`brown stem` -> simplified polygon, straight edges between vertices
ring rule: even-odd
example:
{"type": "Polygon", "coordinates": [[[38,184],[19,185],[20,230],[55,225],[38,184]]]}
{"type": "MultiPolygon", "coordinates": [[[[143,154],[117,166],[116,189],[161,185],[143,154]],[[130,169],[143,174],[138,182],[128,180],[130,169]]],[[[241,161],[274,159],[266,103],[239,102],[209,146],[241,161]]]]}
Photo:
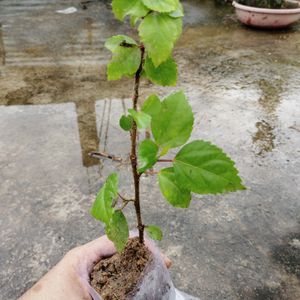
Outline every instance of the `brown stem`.
{"type": "Polygon", "coordinates": [[[161,162],[174,162],[174,160],[172,159],[159,159],[156,161],[161,162]]]}
{"type": "Polygon", "coordinates": [[[126,198],[119,193],[118,194],[119,198],[124,202],[132,202],[130,201],[134,202],[135,200],[134,199],[130,199],[126,198]]]}
{"type": "MultiPolygon", "coordinates": [[[[140,243],[144,243],[144,226],[142,222],[140,202],[140,175],[137,170],[137,150],[136,152],[137,144],[137,125],[134,120],[131,132],[131,152],[130,156],[132,168],[133,177],[134,181],[135,199],[134,203],[138,226],[137,226],[139,234],[139,239],[140,243]]],[[[139,67],[135,75],[134,94],[132,99],[133,103],[133,109],[137,110],[137,106],[139,95],[139,90],[141,73],[143,68],[145,49],[142,44],[140,48],[141,50],[141,62],[139,67]]]]}
{"type": "MultiPolygon", "coordinates": [[[[136,200],[134,199],[130,199],[126,198],[119,193],[118,192],[118,196],[122,201],[122,205],[120,209],[121,210],[122,210],[126,207],[129,202],[133,202],[136,200]]],[[[119,199],[117,198],[115,198],[112,203],[112,207],[115,208],[117,204],[119,199]]]]}
{"type": "Polygon", "coordinates": [[[146,171],[142,174],[151,175],[155,175],[159,173],[159,172],[151,169],[146,171]]]}
{"type": "Polygon", "coordinates": [[[129,200],[124,200],[121,208],[119,209],[122,210],[129,204],[127,203],[133,202],[135,201],[131,199],[127,199],[129,200]]]}
{"type": "Polygon", "coordinates": [[[90,152],[89,155],[91,157],[100,159],[103,158],[110,159],[114,161],[121,162],[123,162],[123,159],[120,157],[115,156],[104,152],[90,152]]]}

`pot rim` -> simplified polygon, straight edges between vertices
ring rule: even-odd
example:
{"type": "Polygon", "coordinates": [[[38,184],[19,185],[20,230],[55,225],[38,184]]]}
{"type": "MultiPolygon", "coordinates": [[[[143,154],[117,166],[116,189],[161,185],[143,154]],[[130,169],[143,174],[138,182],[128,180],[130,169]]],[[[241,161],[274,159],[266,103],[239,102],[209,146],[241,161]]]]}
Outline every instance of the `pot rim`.
{"type": "Polygon", "coordinates": [[[235,8],[250,12],[260,13],[267,14],[275,14],[282,15],[295,14],[299,14],[300,12],[300,8],[283,9],[279,9],[261,8],[253,7],[240,4],[235,1],[234,0],[232,4],[235,8]]]}

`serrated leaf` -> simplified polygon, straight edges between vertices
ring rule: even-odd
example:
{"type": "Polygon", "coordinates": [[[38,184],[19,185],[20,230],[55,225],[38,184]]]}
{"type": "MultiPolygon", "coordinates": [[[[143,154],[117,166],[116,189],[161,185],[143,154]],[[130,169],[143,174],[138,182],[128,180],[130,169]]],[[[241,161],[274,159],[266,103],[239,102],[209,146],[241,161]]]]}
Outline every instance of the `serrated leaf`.
{"type": "Polygon", "coordinates": [[[176,10],[173,11],[169,13],[169,17],[170,16],[174,18],[177,18],[185,16],[184,15],[184,10],[182,5],[179,1],[179,4],[176,10]]]}
{"type": "Polygon", "coordinates": [[[157,156],[159,149],[159,147],[152,140],[148,139],[146,139],[140,143],[138,150],[138,157],[139,167],[138,172],[141,173],[150,168],[157,162],[157,156]]]}
{"type": "Polygon", "coordinates": [[[151,10],[159,12],[170,12],[176,10],[179,4],[179,1],[177,0],[142,0],[143,4],[151,10]]]}
{"type": "Polygon", "coordinates": [[[218,147],[206,141],[196,140],[184,146],[178,153],[175,158],[174,164],[174,168],[177,182],[183,187],[189,189],[193,192],[200,194],[214,194],[245,189],[241,182],[238,172],[234,165],[234,162],[218,147]]]}
{"type": "Polygon", "coordinates": [[[151,225],[149,225],[145,227],[145,229],[151,238],[155,240],[161,241],[163,237],[163,234],[161,228],[157,226],[151,225]]]}
{"type": "Polygon", "coordinates": [[[142,0],[113,0],[112,3],[112,8],[116,18],[122,21],[127,15],[138,17],[144,17],[149,11],[149,9],[140,1],[142,0]]]}
{"type": "Polygon", "coordinates": [[[128,116],[122,115],[120,119],[119,124],[122,129],[126,131],[130,131],[132,127],[133,121],[132,117],[130,116],[128,116]]]}
{"type": "Polygon", "coordinates": [[[183,145],[189,138],[192,130],[194,118],[191,108],[185,96],[182,91],[180,91],[170,95],[163,100],[160,112],[152,118],[151,127],[153,136],[157,144],[165,148],[174,148],[183,145]]]}
{"type": "Polygon", "coordinates": [[[122,211],[118,210],[113,213],[113,214],[109,224],[106,227],[106,234],[109,239],[113,242],[118,252],[120,252],[124,249],[129,236],[129,230],[128,226],[127,221],[122,211]]]}
{"type": "Polygon", "coordinates": [[[141,111],[139,112],[135,111],[137,110],[132,109],[128,109],[128,111],[133,118],[136,123],[138,128],[141,129],[149,127],[149,126],[151,122],[151,116],[141,111]]]}
{"type": "Polygon", "coordinates": [[[140,65],[141,59],[141,55],[140,50],[137,46],[129,47],[118,46],[113,55],[112,59],[109,63],[107,67],[108,80],[117,80],[121,78],[123,76],[130,76],[136,73],[140,65]]]}
{"type": "Polygon", "coordinates": [[[161,106],[161,102],[158,96],[154,94],[152,95],[150,95],[145,101],[142,106],[141,111],[151,116],[152,117],[160,112],[161,106]]]}
{"type": "Polygon", "coordinates": [[[91,214],[94,218],[103,222],[106,224],[109,224],[111,218],[114,211],[112,207],[112,201],[117,197],[118,189],[118,175],[115,173],[111,173],[113,174],[109,175],[105,182],[103,186],[99,191],[91,209],[91,214]]]}
{"type": "Polygon", "coordinates": [[[152,60],[155,67],[158,67],[161,63],[165,61],[171,56],[172,50],[176,41],[179,37],[181,33],[182,29],[182,22],[181,18],[172,18],[166,14],[150,13],[143,20],[139,26],[139,33],[140,37],[146,48],[148,55],[152,60]]]}
{"type": "Polygon", "coordinates": [[[109,193],[110,197],[111,195],[112,199],[115,199],[117,197],[118,193],[118,187],[119,181],[118,174],[116,173],[111,173],[107,178],[106,183],[107,189],[109,193]]]}
{"type": "Polygon", "coordinates": [[[185,208],[189,207],[189,206],[191,199],[191,192],[187,189],[183,188],[178,185],[174,171],[174,170],[171,166],[170,168],[166,168],[159,171],[158,177],[160,189],[163,195],[167,200],[169,203],[175,207],[185,208]]]}
{"type": "Polygon", "coordinates": [[[147,57],[145,61],[144,67],[146,74],[147,78],[153,82],[154,83],[163,86],[175,86],[177,81],[177,65],[175,61],[171,57],[162,63],[157,67],[155,67],[151,59],[152,58],[147,57]]]}
{"type": "Polygon", "coordinates": [[[125,35],[115,35],[117,36],[113,36],[107,39],[105,43],[105,47],[112,52],[115,52],[121,44],[125,42],[126,44],[133,45],[137,45],[136,41],[130,37],[129,37],[125,35]]]}

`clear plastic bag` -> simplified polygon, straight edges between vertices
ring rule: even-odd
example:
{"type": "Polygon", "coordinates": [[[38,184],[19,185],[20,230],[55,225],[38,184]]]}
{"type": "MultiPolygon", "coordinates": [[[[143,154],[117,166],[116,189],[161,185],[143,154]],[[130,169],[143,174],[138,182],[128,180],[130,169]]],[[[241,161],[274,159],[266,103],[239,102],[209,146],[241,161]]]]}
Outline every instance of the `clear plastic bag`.
{"type": "MultiPolygon", "coordinates": [[[[126,299],[131,300],[199,300],[199,299],[188,295],[177,290],[174,286],[171,279],[169,271],[166,267],[161,255],[159,251],[155,245],[151,243],[147,243],[149,248],[153,255],[153,257],[148,264],[145,269],[140,280],[137,284],[136,288],[131,292],[127,295],[126,299]]],[[[91,297],[95,300],[103,300],[99,294],[89,285],[88,287],[91,297]]]]}

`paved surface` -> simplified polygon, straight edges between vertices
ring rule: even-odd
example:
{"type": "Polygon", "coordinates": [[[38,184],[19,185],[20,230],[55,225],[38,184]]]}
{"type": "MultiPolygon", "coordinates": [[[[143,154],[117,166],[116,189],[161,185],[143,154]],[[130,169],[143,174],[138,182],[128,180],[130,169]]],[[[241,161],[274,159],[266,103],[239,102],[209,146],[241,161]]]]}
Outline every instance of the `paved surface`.
{"type": "MultiPolygon", "coordinates": [[[[155,178],[143,178],[143,211],[145,220],[163,227],[166,235],[160,246],[173,260],[172,276],[177,287],[204,300],[245,299],[295,300],[300,298],[300,223],[299,181],[300,159],[300,60],[299,56],[300,42],[299,24],[286,31],[270,32],[251,30],[239,25],[229,7],[214,5],[212,1],[186,1],[185,29],[175,54],[180,66],[180,87],[186,91],[196,116],[194,137],[210,140],[224,148],[236,162],[248,191],[214,197],[195,197],[189,210],[174,209],[166,204],[155,186],[155,178]]],[[[105,78],[105,66],[110,54],[102,47],[106,37],[120,32],[129,33],[131,29],[114,20],[110,12],[109,1],[92,1],[85,10],[81,9],[77,1],[33,0],[20,1],[0,0],[0,230],[0,298],[4,300],[16,299],[59,260],[68,249],[103,234],[103,227],[89,216],[88,212],[95,194],[105,178],[114,168],[109,162],[100,162],[87,158],[87,153],[98,148],[120,154],[128,152],[128,140],[117,127],[119,114],[126,108],[131,91],[131,81],[108,83],[105,78]],[[56,10],[76,6],[79,11],[70,15],[57,14],[56,10]]],[[[126,166],[115,166],[121,171],[121,188],[129,194],[132,184],[126,166]]],[[[147,95],[153,87],[147,82],[143,82],[143,96],[147,95]]],[[[157,89],[158,94],[165,94],[174,89],[157,89]]],[[[131,211],[126,211],[130,220],[134,220],[131,211]]]]}

